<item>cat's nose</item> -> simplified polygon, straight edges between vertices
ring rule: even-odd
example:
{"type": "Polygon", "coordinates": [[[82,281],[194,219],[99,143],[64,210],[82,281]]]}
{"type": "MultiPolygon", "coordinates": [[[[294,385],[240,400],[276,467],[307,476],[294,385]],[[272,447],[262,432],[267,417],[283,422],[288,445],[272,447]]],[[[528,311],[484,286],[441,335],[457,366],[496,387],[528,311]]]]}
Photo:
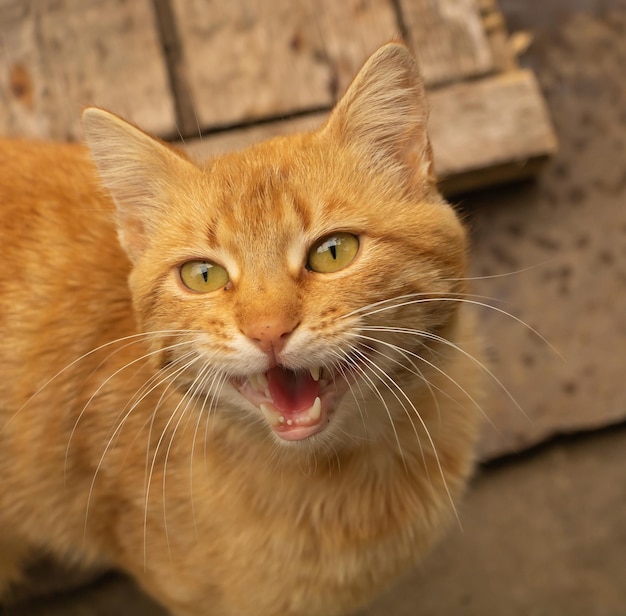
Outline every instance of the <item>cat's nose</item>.
{"type": "Polygon", "coordinates": [[[290,336],[298,324],[295,320],[280,318],[274,319],[266,319],[258,320],[241,328],[244,334],[249,338],[263,351],[267,354],[274,357],[282,351],[288,341],[290,336]]]}

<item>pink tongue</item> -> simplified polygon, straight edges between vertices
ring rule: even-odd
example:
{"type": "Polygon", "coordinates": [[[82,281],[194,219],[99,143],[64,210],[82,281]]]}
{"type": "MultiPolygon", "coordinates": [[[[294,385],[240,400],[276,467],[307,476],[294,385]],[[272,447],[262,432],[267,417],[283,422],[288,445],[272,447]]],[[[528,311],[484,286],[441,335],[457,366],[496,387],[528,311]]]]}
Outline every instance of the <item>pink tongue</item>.
{"type": "Polygon", "coordinates": [[[266,373],[268,379],[269,389],[275,407],[285,413],[296,413],[307,409],[311,407],[319,393],[319,383],[313,379],[308,371],[298,373],[278,367],[274,367],[266,373]]]}

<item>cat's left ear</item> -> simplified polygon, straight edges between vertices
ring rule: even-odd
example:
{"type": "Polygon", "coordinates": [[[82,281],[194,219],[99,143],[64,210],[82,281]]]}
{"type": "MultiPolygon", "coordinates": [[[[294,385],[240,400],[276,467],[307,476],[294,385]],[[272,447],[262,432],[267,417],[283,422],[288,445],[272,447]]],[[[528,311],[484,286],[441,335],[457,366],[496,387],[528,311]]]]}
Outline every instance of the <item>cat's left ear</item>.
{"type": "Polygon", "coordinates": [[[137,261],[148,245],[153,232],[168,209],[168,205],[176,196],[177,186],[188,185],[198,171],[196,166],[173,149],[113,114],[98,108],[85,109],[82,117],[86,140],[103,183],[109,190],[117,207],[118,215],[118,232],[121,244],[133,262],[137,261]]]}
{"type": "Polygon", "coordinates": [[[431,149],[427,133],[428,110],[424,86],[417,63],[408,48],[399,43],[390,43],[377,50],[367,61],[333,111],[327,124],[323,130],[345,144],[355,149],[367,164],[401,174],[408,181],[435,181],[431,149]]]}

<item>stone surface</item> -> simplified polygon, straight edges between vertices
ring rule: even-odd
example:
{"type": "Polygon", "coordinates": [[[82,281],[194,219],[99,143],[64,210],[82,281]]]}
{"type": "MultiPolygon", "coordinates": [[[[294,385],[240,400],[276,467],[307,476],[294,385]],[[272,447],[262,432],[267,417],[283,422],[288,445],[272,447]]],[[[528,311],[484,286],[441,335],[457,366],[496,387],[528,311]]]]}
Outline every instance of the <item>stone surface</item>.
{"type": "Polygon", "coordinates": [[[493,370],[527,415],[527,419],[505,393],[495,393],[486,411],[497,429],[487,428],[481,455],[488,457],[524,448],[553,434],[597,427],[626,419],[626,391],[624,384],[626,349],[626,93],[622,69],[626,63],[626,6],[602,14],[576,13],[554,22],[548,30],[539,30],[526,62],[534,67],[545,92],[560,142],[560,152],[534,184],[521,185],[464,200],[463,206],[472,227],[474,276],[499,276],[474,282],[474,292],[490,297],[494,306],[511,312],[528,326],[492,310],[483,310],[485,334],[491,353],[493,370]],[[556,350],[530,329],[535,328],[556,350]]]}
{"type": "Polygon", "coordinates": [[[75,139],[80,136],[80,114],[84,105],[96,105],[108,108],[133,121],[140,122],[145,129],[157,133],[172,133],[175,124],[173,102],[169,89],[166,69],[154,24],[151,0],[3,0],[0,4],[0,133],[4,135],[60,139],[75,139]]]}
{"type": "Polygon", "coordinates": [[[623,547],[626,543],[626,528],[623,523],[626,507],[626,430],[553,446],[524,460],[487,470],[479,475],[460,511],[462,529],[457,527],[411,575],[370,607],[354,616],[530,616],[617,616],[624,613],[626,593],[623,547]]]}

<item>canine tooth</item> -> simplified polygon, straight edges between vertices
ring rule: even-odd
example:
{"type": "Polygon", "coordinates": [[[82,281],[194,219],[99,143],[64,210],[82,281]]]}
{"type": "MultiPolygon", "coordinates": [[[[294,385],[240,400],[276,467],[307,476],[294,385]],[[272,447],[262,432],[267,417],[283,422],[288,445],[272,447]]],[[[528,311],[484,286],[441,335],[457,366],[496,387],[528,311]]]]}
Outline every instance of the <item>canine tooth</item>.
{"type": "Polygon", "coordinates": [[[290,419],[288,419],[286,423],[290,426],[293,425],[293,421],[290,419]]]}
{"type": "Polygon", "coordinates": [[[262,403],[259,408],[267,421],[271,426],[275,426],[279,425],[281,417],[277,412],[271,409],[262,403]]]}
{"type": "Polygon", "coordinates": [[[321,402],[320,397],[316,397],[315,401],[308,411],[308,415],[312,421],[319,419],[321,415],[321,402]]]}
{"type": "Polygon", "coordinates": [[[264,372],[256,375],[259,390],[263,391],[267,393],[268,389],[268,380],[264,372]]]}
{"type": "Polygon", "coordinates": [[[319,367],[312,367],[314,368],[309,368],[309,371],[314,381],[319,381],[320,377],[320,372],[321,372],[319,367]]]}

